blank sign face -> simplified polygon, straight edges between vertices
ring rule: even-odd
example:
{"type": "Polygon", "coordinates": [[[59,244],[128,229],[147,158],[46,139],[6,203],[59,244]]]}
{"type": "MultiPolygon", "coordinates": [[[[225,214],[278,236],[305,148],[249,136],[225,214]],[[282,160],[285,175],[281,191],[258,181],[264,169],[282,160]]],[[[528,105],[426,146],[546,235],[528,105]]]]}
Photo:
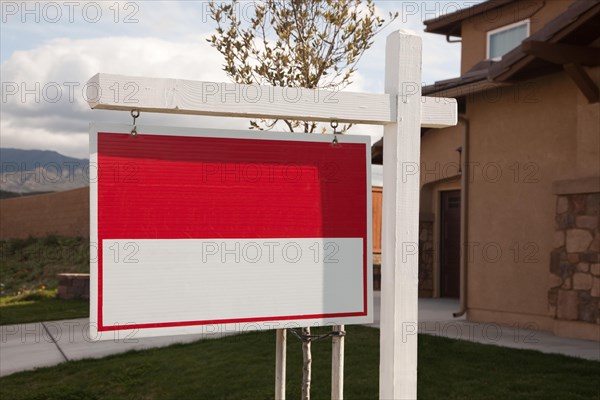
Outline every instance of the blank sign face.
{"type": "Polygon", "coordinates": [[[139,136],[130,136],[128,126],[100,125],[92,127],[90,167],[91,199],[91,338],[96,340],[133,337],[240,331],[307,326],[372,323],[372,302],[370,138],[361,136],[341,136],[334,145],[332,135],[318,135],[146,127],[138,127],[139,136]]]}

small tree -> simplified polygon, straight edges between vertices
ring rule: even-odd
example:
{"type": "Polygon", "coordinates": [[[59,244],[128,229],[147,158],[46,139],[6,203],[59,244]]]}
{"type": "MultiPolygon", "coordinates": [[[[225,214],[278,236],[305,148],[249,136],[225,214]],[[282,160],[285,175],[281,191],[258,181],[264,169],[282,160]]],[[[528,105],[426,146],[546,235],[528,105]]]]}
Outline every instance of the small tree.
{"type": "MultiPolygon", "coordinates": [[[[397,17],[399,13],[390,13],[388,22],[376,15],[375,5],[372,0],[271,0],[240,3],[236,1],[217,4],[211,0],[209,4],[210,16],[217,23],[216,33],[207,40],[224,56],[223,69],[232,80],[237,83],[320,89],[341,90],[349,85],[357,64],[366,50],[372,46],[374,36],[397,17]]],[[[310,340],[304,340],[302,345],[304,365],[303,370],[302,400],[310,400],[311,364],[312,360],[310,340]]],[[[314,133],[318,123],[309,121],[294,121],[284,120],[291,133],[299,128],[307,133],[314,133]]],[[[249,128],[262,130],[273,128],[279,120],[252,120],[249,128]]],[[[302,328],[304,338],[310,338],[310,328],[302,328]]]]}
{"type": "MultiPolygon", "coordinates": [[[[366,50],[372,46],[374,36],[399,15],[390,13],[388,22],[376,15],[373,0],[266,0],[256,3],[234,1],[224,4],[208,3],[211,16],[217,25],[216,33],[207,40],[225,57],[223,69],[236,83],[341,90],[349,85],[357,64],[366,50]]],[[[285,120],[288,129],[293,132],[299,127],[305,132],[314,133],[317,127],[317,122],[285,120]]],[[[259,120],[249,122],[252,129],[272,129],[278,121],[259,120]]]]}

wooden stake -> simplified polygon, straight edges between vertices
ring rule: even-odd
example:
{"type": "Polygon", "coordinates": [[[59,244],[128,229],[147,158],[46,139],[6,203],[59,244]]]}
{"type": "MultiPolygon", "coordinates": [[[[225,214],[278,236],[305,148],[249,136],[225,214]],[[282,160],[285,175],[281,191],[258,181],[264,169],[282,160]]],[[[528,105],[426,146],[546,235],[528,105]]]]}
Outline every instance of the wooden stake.
{"type": "MultiPolygon", "coordinates": [[[[302,342],[303,358],[303,372],[302,389],[302,393],[301,400],[310,400],[311,378],[312,357],[311,350],[311,340],[307,340],[302,342]]],[[[302,328],[302,335],[310,336],[311,332],[310,327],[302,328]]]]}
{"type": "MultiPolygon", "coordinates": [[[[332,340],[332,366],[331,389],[331,400],[343,400],[344,370],[344,336],[334,336],[332,340]]],[[[333,332],[341,332],[345,329],[344,325],[338,325],[333,327],[333,332]]]]}
{"type": "Polygon", "coordinates": [[[276,360],[275,383],[275,400],[285,400],[286,394],[286,358],[287,336],[287,329],[276,329],[276,360]]]}

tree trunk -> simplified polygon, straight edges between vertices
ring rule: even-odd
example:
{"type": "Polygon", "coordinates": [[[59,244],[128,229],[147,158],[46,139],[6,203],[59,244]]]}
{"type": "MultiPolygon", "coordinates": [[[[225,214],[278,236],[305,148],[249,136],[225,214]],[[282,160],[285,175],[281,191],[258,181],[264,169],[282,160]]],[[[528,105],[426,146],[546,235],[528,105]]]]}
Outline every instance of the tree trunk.
{"type": "MultiPolygon", "coordinates": [[[[311,349],[311,342],[308,340],[302,342],[303,358],[303,371],[302,394],[301,400],[310,400],[311,371],[312,358],[311,349]]],[[[304,336],[309,336],[311,332],[309,327],[305,327],[307,328],[302,328],[302,332],[304,336]]]]}

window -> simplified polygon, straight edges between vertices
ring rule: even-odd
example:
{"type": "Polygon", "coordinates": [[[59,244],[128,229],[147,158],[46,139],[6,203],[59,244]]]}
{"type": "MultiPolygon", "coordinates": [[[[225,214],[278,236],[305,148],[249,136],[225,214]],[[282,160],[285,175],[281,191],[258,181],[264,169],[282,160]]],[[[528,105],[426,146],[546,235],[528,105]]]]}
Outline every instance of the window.
{"type": "Polygon", "coordinates": [[[522,41],[529,36],[529,20],[525,20],[490,31],[487,34],[487,59],[497,60],[510,51],[521,44],[522,41]]]}

